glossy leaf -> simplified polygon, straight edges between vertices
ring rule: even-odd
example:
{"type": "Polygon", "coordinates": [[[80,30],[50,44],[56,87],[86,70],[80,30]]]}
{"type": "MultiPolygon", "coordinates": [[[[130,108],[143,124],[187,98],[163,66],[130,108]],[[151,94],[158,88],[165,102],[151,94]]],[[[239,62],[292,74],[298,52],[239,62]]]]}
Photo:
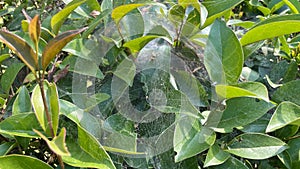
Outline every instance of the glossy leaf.
{"type": "Polygon", "coordinates": [[[293,139],[288,142],[289,149],[286,150],[287,152],[290,156],[292,164],[292,169],[297,169],[297,168],[300,164],[300,139],[299,137],[294,139],[293,139]]]}
{"type": "Polygon", "coordinates": [[[17,136],[34,138],[39,137],[32,129],[40,130],[41,131],[42,130],[38,122],[34,113],[30,112],[31,113],[24,113],[11,116],[7,118],[0,123],[0,132],[1,134],[5,134],[17,136]]]}
{"type": "Polygon", "coordinates": [[[86,29],[87,28],[81,28],[83,29],[73,30],[67,31],[60,34],[53,39],[50,40],[44,50],[42,56],[42,67],[44,71],[50,63],[53,58],[58,54],[67,43],[74,39],[74,37],[86,29]]]}
{"type": "Polygon", "coordinates": [[[138,8],[139,7],[146,5],[144,4],[125,4],[127,5],[122,5],[115,8],[112,12],[111,16],[118,25],[120,21],[127,13],[128,13],[133,10],[138,8]]]}
{"type": "Polygon", "coordinates": [[[151,41],[154,39],[162,37],[163,36],[151,35],[145,35],[147,36],[140,37],[129,41],[124,44],[123,47],[127,47],[127,48],[131,49],[132,52],[135,53],[139,51],[146,45],[151,41]]]}
{"type": "Polygon", "coordinates": [[[276,109],[270,121],[266,130],[266,132],[271,132],[281,128],[298,120],[300,120],[300,106],[290,102],[282,102],[276,109]]]}
{"type": "Polygon", "coordinates": [[[36,130],[33,131],[35,132],[45,141],[50,149],[56,154],[62,156],[70,156],[70,154],[66,146],[66,141],[65,143],[66,135],[66,129],[64,128],[62,128],[58,136],[55,136],[51,141],[45,136],[40,132],[36,130]]]}
{"type": "Polygon", "coordinates": [[[32,110],[31,102],[29,93],[26,87],[25,86],[21,86],[23,87],[20,87],[18,96],[16,98],[13,104],[12,110],[12,114],[15,115],[21,113],[27,112],[31,112],[32,110]]]}
{"type": "Polygon", "coordinates": [[[230,157],[229,159],[225,161],[226,162],[220,165],[216,166],[209,167],[211,168],[214,169],[249,169],[243,162],[233,157],[230,157]]]}
{"type": "Polygon", "coordinates": [[[36,158],[34,158],[29,156],[21,155],[10,155],[6,156],[0,156],[0,168],[4,168],[11,169],[9,168],[20,169],[39,169],[43,168],[44,169],[53,169],[51,166],[36,158]]]}
{"type": "Polygon", "coordinates": [[[39,19],[39,16],[37,15],[30,21],[29,28],[29,34],[31,39],[34,43],[37,46],[41,32],[41,27],[39,19]]]}
{"type": "Polygon", "coordinates": [[[244,97],[240,97],[242,98],[233,98],[226,101],[226,109],[223,111],[222,116],[220,120],[218,119],[214,122],[218,129],[223,129],[219,132],[231,132],[233,128],[241,126],[244,126],[260,118],[272,108],[274,107],[274,105],[270,103],[266,102],[262,100],[258,100],[254,98],[244,97]]]}
{"type": "Polygon", "coordinates": [[[207,0],[201,3],[206,7],[206,8],[208,12],[208,17],[204,25],[204,26],[208,26],[209,25],[217,18],[223,15],[224,15],[224,13],[233,8],[237,5],[243,1],[244,0],[225,0],[227,1],[221,0],[207,0]]]}
{"type": "Polygon", "coordinates": [[[111,169],[115,169],[115,167],[112,161],[99,142],[89,133],[85,130],[79,126],[78,127],[78,141],[70,140],[67,141],[67,143],[71,156],[64,156],[62,157],[64,162],[70,165],[78,167],[92,168],[111,169]]]}
{"type": "Polygon", "coordinates": [[[266,87],[262,83],[256,82],[243,82],[245,83],[240,83],[236,85],[232,86],[226,85],[216,85],[215,89],[217,94],[222,97],[227,99],[239,97],[250,97],[262,99],[268,102],[269,100],[268,95],[268,91],[266,87]]]}
{"type": "Polygon", "coordinates": [[[210,77],[210,79],[218,84],[236,84],[240,76],[242,70],[243,64],[243,52],[240,44],[236,36],[229,27],[228,28],[224,22],[217,19],[212,26],[207,42],[204,54],[204,63],[210,77]]]}
{"type": "MultiPolygon", "coordinates": [[[[58,96],[56,87],[54,83],[48,83],[47,80],[44,84],[44,88],[46,99],[47,105],[51,120],[50,123],[52,123],[53,131],[55,136],[58,128],[59,113],[59,109],[58,96]]],[[[48,122],[45,111],[42,97],[39,85],[38,86],[37,84],[32,93],[31,101],[34,109],[34,111],[39,122],[44,131],[48,133],[50,132],[49,125],[48,127],[48,122]]]]}
{"type": "Polygon", "coordinates": [[[24,64],[22,63],[15,63],[11,65],[6,69],[6,70],[2,76],[1,79],[1,86],[4,92],[8,94],[9,94],[10,89],[12,85],[15,80],[16,77],[19,72],[24,66],[24,64]]]}
{"type": "Polygon", "coordinates": [[[240,41],[242,45],[243,46],[256,42],[267,39],[276,37],[287,34],[295,33],[300,31],[299,29],[300,23],[299,18],[300,20],[300,16],[299,14],[296,14],[292,15],[276,16],[262,21],[253,27],[242,37],[240,41]]]}
{"type": "Polygon", "coordinates": [[[60,28],[63,23],[66,19],[71,13],[74,10],[79,6],[85,2],[87,0],[75,0],[66,5],[66,7],[54,15],[51,20],[51,26],[54,33],[54,34],[58,34],[60,28]]]}
{"type": "Polygon", "coordinates": [[[265,134],[251,133],[245,133],[247,134],[243,134],[236,137],[232,141],[228,146],[228,150],[225,150],[228,152],[237,156],[250,159],[266,159],[281,153],[282,152],[286,149],[288,148],[287,144],[275,137],[270,136],[265,134]]]}
{"type": "Polygon", "coordinates": [[[298,93],[300,90],[300,80],[293,80],[295,81],[291,81],[284,84],[278,89],[275,91],[271,98],[272,98],[272,100],[278,103],[280,103],[284,101],[289,101],[294,103],[298,105],[300,105],[300,97],[298,93]]]}
{"type": "Polygon", "coordinates": [[[230,154],[229,153],[224,151],[216,144],[215,144],[211,146],[209,150],[205,160],[203,168],[204,167],[206,167],[215,165],[219,165],[223,163],[230,158],[230,154]]]}
{"type": "Polygon", "coordinates": [[[211,130],[209,128],[203,127],[201,125],[197,119],[186,116],[187,117],[182,117],[176,125],[174,133],[174,140],[173,138],[174,149],[177,153],[175,157],[175,161],[178,162],[196,155],[204,151],[210,147],[215,141],[216,137],[216,134],[211,130]]]}
{"type": "Polygon", "coordinates": [[[16,144],[13,142],[7,142],[0,144],[0,156],[3,156],[10,152],[15,146],[16,144]]]}
{"type": "Polygon", "coordinates": [[[114,75],[123,80],[130,86],[132,86],[134,78],[136,71],[136,67],[133,61],[127,58],[125,58],[119,65],[117,69],[114,73],[114,75]]]}
{"type": "Polygon", "coordinates": [[[29,68],[32,72],[35,72],[36,68],[37,70],[38,63],[35,52],[34,51],[26,41],[20,37],[7,31],[0,30],[0,41],[1,41],[7,45],[12,51],[16,53],[16,54],[29,68]]]}

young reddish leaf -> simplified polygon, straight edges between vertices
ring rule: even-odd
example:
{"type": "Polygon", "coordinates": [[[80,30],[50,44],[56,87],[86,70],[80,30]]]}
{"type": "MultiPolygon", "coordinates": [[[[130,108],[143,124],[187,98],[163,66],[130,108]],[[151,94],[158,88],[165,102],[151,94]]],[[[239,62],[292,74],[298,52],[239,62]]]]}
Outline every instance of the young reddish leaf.
{"type": "Polygon", "coordinates": [[[41,31],[40,23],[39,18],[39,16],[37,15],[30,21],[29,28],[29,33],[30,37],[34,43],[36,46],[37,44],[38,43],[41,31]]]}
{"type": "Polygon", "coordinates": [[[81,28],[83,29],[73,30],[67,31],[57,36],[53,39],[49,41],[49,42],[45,48],[42,55],[42,68],[45,70],[51,61],[62,49],[66,44],[72,40],[73,40],[74,37],[83,31],[87,29],[85,28],[81,28]]]}
{"type": "Polygon", "coordinates": [[[25,40],[18,36],[7,31],[1,30],[0,31],[0,41],[1,41],[8,46],[11,50],[15,52],[20,59],[27,65],[32,72],[35,72],[36,69],[38,64],[37,58],[35,57],[36,55],[34,51],[30,46],[31,45],[27,44],[25,40]]]}

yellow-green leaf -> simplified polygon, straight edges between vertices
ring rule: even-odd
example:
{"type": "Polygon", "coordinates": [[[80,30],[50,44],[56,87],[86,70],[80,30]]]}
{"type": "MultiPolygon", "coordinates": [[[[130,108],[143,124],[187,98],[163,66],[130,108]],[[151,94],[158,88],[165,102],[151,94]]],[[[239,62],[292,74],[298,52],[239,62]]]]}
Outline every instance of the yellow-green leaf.
{"type": "Polygon", "coordinates": [[[7,31],[1,30],[0,31],[0,41],[1,41],[9,47],[12,51],[16,53],[19,58],[27,65],[32,72],[36,72],[35,71],[37,68],[38,63],[35,52],[34,51],[26,41],[20,37],[7,31]]]}
{"type": "Polygon", "coordinates": [[[61,26],[65,20],[70,14],[73,10],[74,10],[79,6],[85,2],[87,0],[73,0],[73,1],[69,3],[66,7],[52,17],[51,22],[51,26],[54,33],[54,34],[58,34],[58,32],[61,26]]]}
{"type": "Polygon", "coordinates": [[[64,128],[62,128],[60,133],[59,135],[54,137],[51,141],[45,136],[40,132],[36,130],[33,130],[43,139],[44,139],[51,150],[58,155],[63,156],[69,156],[71,155],[68,150],[66,146],[66,141],[65,143],[66,135],[66,129],[64,128]]]}
{"type": "Polygon", "coordinates": [[[87,29],[85,28],[81,28],[83,29],[73,30],[67,31],[57,36],[53,39],[49,41],[49,42],[45,48],[42,55],[42,66],[43,70],[45,70],[51,61],[62,49],[66,44],[72,40],[73,40],[74,37],[83,31],[87,29]]]}
{"type": "Polygon", "coordinates": [[[123,17],[128,13],[133,10],[137,8],[146,5],[144,4],[126,4],[128,5],[123,5],[118,7],[113,10],[111,15],[115,22],[118,24],[123,17]]]}
{"type": "Polygon", "coordinates": [[[29,28],[29,33],[30,37],[36,46],[37,46],[39,39],[41,31],[40,21],[39,20],[39,16],[37,15],[30,21],[29,28]]]}

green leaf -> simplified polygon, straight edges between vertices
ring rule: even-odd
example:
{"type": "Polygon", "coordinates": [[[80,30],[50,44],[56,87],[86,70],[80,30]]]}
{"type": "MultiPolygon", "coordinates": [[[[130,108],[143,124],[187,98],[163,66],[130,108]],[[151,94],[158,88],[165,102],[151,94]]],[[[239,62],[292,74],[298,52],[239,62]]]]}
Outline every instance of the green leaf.
{"type": "Polygon", "coordinates": [[[14,142],[6,142],[0,145],[0,156],[3,156],[10,152],[16,145],[14,142]]]}
{"type": "Polygon", "coordinates": [[[169,20],[173,22],[176,27],[180,26],[183,22],[183,20],[185,16],[185,8],[184,10],[183,6],[176,4],[174,5],[169,9],[168,18],[169,20]]]}
{"type": "Polygon", "coordinates": [[[216,138],[216,134],[211,130],[209,128],[203,127],[201,125],[199,121],[193,117],[191,117],[185,116],[180,119],[176,125],[174,133],[174,138],[173,142],[174,146],[174,149],[177,153],[175,157],[175,161],[178,162],[196,155],[204,151],[209,148],[212,144],[214,144],[216,138]]]}
{"type": "Polygon", "coordinates": [[[293,139],[288,142],[289,149],[286,150],[287,152],[290,156],[292,163],[292,169],[297,169],[298,166],[300,166],[300,139],[299,137],[294,139],[293,139]]]}
{"type": "Polygon", "coordinates": [[[244,163],[237,159],[233,157],[231,157],[227,160],[226,161],[226,162],[220,165],[211,167],[213,169],[249,169],[244,163]]]}
{"type": "Polygon", "coordinates": [[[152,35],[145,35],[147,36],[140,37],[129,41],[124,44],[123,47],[127,47],[127,48],[131,49],[132,53],[135,53],[139,51],[147,44],[154,39],[159,38],[163,37],[162,36],[152,35]]]}
{"type": "Polygon", "coordinates": [[[287,34],[295,33],[300,31],[299,27],[300,25],[300,14],[293,14],[295,15],[291,15],[277,16],[266,19],[260,22],[249,30],[241,39],[240,41],[242,45],[243,46],[256,42],[263,40],[272,38],[287,34]]]}
{"type": "Polygon", "coordinates": [[[114,75],[123,80],[130,86],[132,86],[136,71],[136,67],[133,61],[127,58],[125,58],[119,65],[115,71],[114,70],[114,75]]]}
{"type": "Polygon", "coordinates": [[[51,166],[36,158],[30,157],[31,156],[19,155],[9,155],[7,156],[1,156],[0,159],[0,168],[10,169],[14,168],[12,169],[53,169],[51,166]]]}
{"type": "Polygon", "coordinates": [[[72,40],[73,40],[74,37],[86,29],[87,28],[81,28],[83,29],[73,30],[67,31],[62,33],[49,41],[43,52],[42,57],[42,66],[43,70],[46,70],[47,67],[50,63],[53,58],[61,51],[64,46],[72,40]]]}
{"type": "Polygon", "coordinates": [[[1,78],[1,86],[4,92],[8,94],[9,94],[10,89],[16,77],[19,72],[24,66],[24,64],[22,63],[14,63],[8,67],[4,73],[1,78]]]}
{"type": "Polygon", "coordinates": [[[233,128],[241,126],[244,126],[260,118],[272,108],[274,107],[274,105],[270,103],[266,102],[262,100],[258,100],[254,98],[245,97],[242,97],[238,98],[233,98],[226,101],[226,109],[223,111],[221,119],[216,119],[213,123],[212,121],[213,126],[217,126],[217,128],[221,129],[220,132],[231,132],[233,128]]]}
{"type": "MultiPolygon", "coordinates": [[[[94,30],[107,15],[111,13],[111,10],[107,9],[107,10],[102,11],[100,15],[95,18],[88,27],[88,29],[87,30],[83,32],[82,36],[83,38],[87,38],[94,30]]],[[[86,2],[91,1],[89,0],[86,2]]]]}
{"type": "Polygon", "coordinates": [[[200,11],[200,2],[197,0],[178,0],[178,4],[184,7],[185,8],[187,8],[190,4],[192,6],[197,10],[198,10],[199,13],[200,11]]]}
{"type": "Polygon", "coordinates": [[[277,108],[274,113],[270,121],[266,130],[266,132],[272,132],[285,126],[294,122],[298,120],[300,120],[300,106],[290,102],[282,102],[277,108]]]}
{"type": "Polygon", "coordinates": [[[0,123],[0,132],[1,134],[5,134],[17,136],[35,138],[39,136],[31,129],[41,130],[40,131],[42,130],[38,122],[34,113],[30,112],[31,113],[24,113],[11,116],[7,118],[0,123]]]}
{"type": "Polygon", "coordinates": [[[203,168],[204,167],[206,167],[215,165],[219,165],[223,163],[230,158],[230,154],[229,153],[224,151],[216,144],[215,144],[211,146],[209,150],[205,160],[203,168]]]}
{"type": "Polygon", "coordinates": [[[250,97],[262,99],[268,102],[269,101],[268,92],[267,88],[262,83],[256,82],[243,82],[245,83],[240,83],[236,85],[232,86],[226,85],[216,85],[215,89],[217,94],[222,97],[227,99],[239,97],[250,97]]]}
{"type": "Polygon", "coordinates": [[[172,74],[174,77],[181,92],[183,92],[189,99],[193,105],[198,106],[204,106],[208,105],[207,93],[206,92],[204,88],[196,78],[189,73],[185,71],[181,71],[180,70],[176,71],[173,71],[172,74]]]}
{"type": "MultiPolygon", "coordinates": [[[[59,114],[59,108],[58,95],[56,87],[57,86],[53,83],[49,83],[45,80],[44,87],[45,95],[49,114],[50,114],[51,121],[49,123],[51,123],[53,128],[54,134],[55,136],[58,128],[59,114]]],[[[42,97],[41,92],[39,85],[38,86],[37,84],[32,93],[31,101],[34,109],[34,111],[39,122],[44,131],[48,133],[50,132],[49,126],[45,111],[45,110],[42,97]]]]}
{"type": "Polygon", "coordinates": [[[284,84],[278,89],[274,92],[271,98],[273,98],[271,99],[277,103],[280,103],[284,101],[289,101],[294,103],[298,105],[300,105],[300,98],[298,93],[300,90],[300,80],[295,80],[284,84]]]}
{"type": "Polygon", "coordinates": [[[37,47],[39,40],[39,39],[41,32],[41,25],[39,20],[39,16],[37,15],[30,21],[29,28],[29,34],[31,39],[37,47]]]}
{"type": "Polygon", "coordinates": [[[79,126],[78,127],[78,141],[72,140],[68,140],[67,143],[71,156],[64,156],[62,157],[64,162],[70,165],[78,167],[92,168],[111,169],[115,169],[115,167],[112,161],[99,142],[89,133],[85,130],[79,126]]]}
{"type": "Polygon", "coordinates": [[[27,112],[31,112],[32,110],[31,102],[30,100],[30,96],[28,91],[26,87],[25,86],[21,86],[19,89],[19,93],[15,100],[13,104],[12,110],[12,114],[15,115],[21,113],[27,112]]]}
{"type": "Polygon", "coordinates": [[[242,131],[247,133],[251,132],[258,133],[265,133],[266,129],[271,117],[271,114],[266,113],[268,114],[266,114],[257,120],[247,125],[240,127],[237,128],[242,131]]]}
{"type": "Polygon", "coordinates": [[[117,24],[118,25],[121,19],[128,13],[133,10],[137,8],[146,5],[144,4],[127,4],[125,5],[119,6],[115,8],[112,12],[111,16],[117,24]]]}
{"type": "Polygon", "coordinates": [[[286,169],[292,169],[292,163],[291,158],[288,152],[287,151],[283,151],[283,152],[277,155],[277,156],[282,163],[288,168],[286,169]]]}
{"type": "Polygon", "coordinates": [[[236,84],[240,76],[242,70],[244,58],[243,60],[243,52],[240,44],[236,36],[232,30],[226,26],[225,22],[218,20],[216,20],[212,26],[210,32],[204,54],[204,63],[210,77],[210,79],[218,84],[236,84]]]}
{"type": "Polygon", "coordinates": [[[98,1],[96,0],[87,0],[86,3],[91,9],[99,11],[101,10],[101,7],[98,1]]]}
{"type": "Polygon", "coordinates": [[[208,12],[208,17],[203,27],[205,27],[211,24],[217,18],[223,15],[229,10],[233,8],[237,5],[243,1],[244,0],[225,0],[227,1],[221,0],[207,0],[201,3],[206,7],[206,8],[208,12]]]}
{"type": "Polygon", "coordinates": [[[75,0],[67,4],[65,8],[61,10],[52,17],[51,22],[51,26],[54,33],[54,34],[58,34],[60,28],[63,23],[66,19],[71,13],[73,11],[79,6],[85,2],[87,0],[75,0]]]}
{"type": "Polygon", "coordinates": [[[29,68],[34,73],[38,66],[38,63],[35,52],[33,50],[27,42],[26,44],[26,41],[20,37],[7,31],[0,30],[0,41],[1,41],[7,45],[12,51],[16,53],[16,54],[29,68]]]}
{"type": "Polygon", "coordinates": [[[225,150],[228,152],[237,156],[250,159],[266,159],[281,153],[282,152],[286,149],[288,148],[287,144],[275,137],[270,136],[265,134],[253,133],[245,133],[247,134],[243,134],[236,137],[232,141],[228,146],[228,150],[225,150]]]}
{"type": "Polygon", "coordinates": [[[70,156],[70,154],[66,146],[66,141],[65,143],[66,135],[66,129],[64,128],[62,128],[61,131],[58,136],[55,136],[51,141],[45,136],[40,132],[36,130],[33,131],[36,132],[47,144],[50,149],[56,154],[62,156],[70,156]]]}

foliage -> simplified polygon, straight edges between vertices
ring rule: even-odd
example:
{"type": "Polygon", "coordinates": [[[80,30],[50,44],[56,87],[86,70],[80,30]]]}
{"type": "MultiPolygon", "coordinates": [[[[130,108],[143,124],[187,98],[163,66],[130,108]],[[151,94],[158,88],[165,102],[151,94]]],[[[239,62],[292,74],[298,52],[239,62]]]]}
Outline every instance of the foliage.
{"type": "Polygon", "coordinates": [[[300,124],[299,75],[300,56],[299,19],[300,3],[295,0],[226,0],[198,0],[158,1],[139,0],[131,1],[96,0],[28,1],[17,0],[1,2],[0,21],[0,61],[1,65],[0,96],[0,168],[163,168],[280,168],[297,169],[300,163],[299,128],[300,124]]]}

